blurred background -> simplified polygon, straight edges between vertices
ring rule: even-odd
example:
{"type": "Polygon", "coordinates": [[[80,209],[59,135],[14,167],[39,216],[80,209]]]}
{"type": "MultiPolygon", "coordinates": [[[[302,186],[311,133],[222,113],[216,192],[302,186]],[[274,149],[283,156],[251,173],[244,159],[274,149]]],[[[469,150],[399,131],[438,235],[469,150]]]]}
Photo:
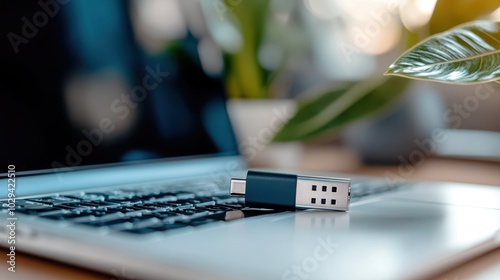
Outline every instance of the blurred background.
{"type": "MultiPolygon", "coordinates": [[[[126,1],[78,1],[60,5],[65,9],[63,15],[52,18],[49,6],[47,27],[40,28],[40,36],[49,38],[52,31],[65,33],[65,47],[40,43],[17,41],[17,46],[28,59],[40,60],[39,65],[50,65],[48,69],[33,69],[34,78],[46,77],[41,84],[50,89],[51,74],[64,73],[64,101],[74,123],[76,132],[97,127],[106,110],[86,101],[86,94],[106,92],[106,100],[98,103],[109,104],[118,98],[121,106],[127,101],[119,94],[129,91],[135,83],[131,77],[142,77],[151,72],[144,67],[158,65],[171,75],[168,83],[162,83],[153,90],[155,97],[133,110],[129,108],[126,122],[115,120],[118,125],[111,139],[124,146],[132,143],[120,143],[124,135],[134,135],[132,148],[120,160],[150,159],[168,155],[187,155],[197,147],[199,141],[184,139],[209,139],[208,147],[199,147],[198,151],[209,153],[230,151],[235,144],[253,167],[295,168],[334,171],[352,171],[367,164],[418,165],[430,158],[459,158],[493,162],[500,162],[500,92],[496,83],[468,86],[430,83],[383,76],[389,65],[411,46],[428,37],[462,23],[479,19],[500,20],[500,0],[168,0],[130,0],[126,1]],[[211,125],[224,117],[204,113],[191,120],[183,117],[188,112],[203,110],[185,105],[196,100],[213,100],[216,107],[227,100],[217,92],[227,92],[228,112],[237,137],[236,141],[220,134],[217,125],[211,125]],[[147,143],[141,140],[141,132],[157,135],[157,142],[147,143]],[[41,55],[40,48],[55,58],[64,48],[68,61],[41,55]],[[178,127],[166,127],[166,119],[186,124],[178,127]],[[79,66],[74,69],[65,69],[70,62],[79,66]],[[181,74],[173,71],[183,65],[181,80],[181,74]],[[185,149],[172,149],[176,145],[183,145],[185,149]],[[97,46],[106,52],[95,52],[97,46]],[[206,95],[196,94],[205,89],[206,95]]],[[[36,5],[4,3],[19,8],[19,13],[2,14],[4,34],[18,29],[24,14],[32,15],[41,8],[36,5]]],[[[18,62],[9,66],[10,57],[3,52],[3,83],[9,86],[13,69],[24,71],[18,62]]],[[[40,153],[40,149],[32,144],[33,152],[12,150],[13,155],[40,153]]],[[[103,144],[93,156],[109,156],[103,144]]],[[[39,112],[41,116],[56,115],[61,112],[39,112]]],[[[80,139],[76,138],[59,142],[72,143],[80,139]]],[[[12,50],[12,39],[10,43],[4,50],[12,50]]],[[[59,151],[62,158],[67,151],[59,151]]]]}
{"type": "MultiPolygon", "coordinates": [[[[500,1],[440,0],[261,0],[254,1],[234,0],[199,1],[203,16],[208,26],[208,35],[201,46],[214,52],[205,61],[207,71],[222,72],[230,99],[229,108],[239,139],[240,148],[251,164],[293,167],[304,154],[304,147],[344,147],[336,152],[323,153],[325,157],[337,158],[338,154],[346,152],[359,162],[381,164],[414,164],[435,156],[498,161],[500,157],[500,132],[499,111],[500,97],[497,84],[467,86],[431,83],[418,81],[378,80],[390,64],[409,47],[432,35],[468,21],[483,19],[500,20],[500,1]],[[293,118],[280,130],[273,126],[285,123],[282,117],[293,118]],[[432,137],[439,132],[444,132],[441,141],[432,137]]],[[[339,168],[334,160],[326,161],[332,164],[313,166],[322,169],[339,168]]]]}

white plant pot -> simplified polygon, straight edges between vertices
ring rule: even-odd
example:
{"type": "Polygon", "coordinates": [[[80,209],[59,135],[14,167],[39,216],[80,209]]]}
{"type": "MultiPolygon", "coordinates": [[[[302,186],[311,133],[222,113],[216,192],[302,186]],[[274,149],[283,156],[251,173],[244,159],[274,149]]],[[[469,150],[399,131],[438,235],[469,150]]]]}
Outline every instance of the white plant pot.
{"type": "Polygon", "coordinates": [[[250,167],[284,168],[289,169],[293,169],[298,165],[302,155],[302,144],[298,142],[276,143],[271,142],[274,136],[286,122],[295,112],[296,108],[296,104],[295,100],[283,99],[232,99],[228,101],[228,111],[237,139],[240,150],[247,161],[250,167]]]}

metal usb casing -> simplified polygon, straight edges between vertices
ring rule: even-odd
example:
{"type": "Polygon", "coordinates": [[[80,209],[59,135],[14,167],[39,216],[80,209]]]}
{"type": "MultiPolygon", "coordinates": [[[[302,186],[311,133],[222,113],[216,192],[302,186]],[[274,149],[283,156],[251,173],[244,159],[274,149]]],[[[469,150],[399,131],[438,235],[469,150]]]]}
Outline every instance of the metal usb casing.
{"type": "Polygon", "coordinates": [[[291,210],[296,209],[318,209],[344,211],[349,210],[350,198],[350,179],[325,177],[299,176],[290,174],[256,171],[248,171],[246,179],[231,179],[231,195],[240,196],[245,196],[245,204],[247,207],[291,210]]]}
{"type": "Polygon", "coordinates": [[[297,181],[295,208],[306,209],[312,208],[315,209],[322,209],[331,210],[346,211],[349,209],[350,203],[351,183],[350,179],[340,178],[320,177],[298,176],[297,181]],[[312,202],[314,198],[314,203],[312,202]]]}

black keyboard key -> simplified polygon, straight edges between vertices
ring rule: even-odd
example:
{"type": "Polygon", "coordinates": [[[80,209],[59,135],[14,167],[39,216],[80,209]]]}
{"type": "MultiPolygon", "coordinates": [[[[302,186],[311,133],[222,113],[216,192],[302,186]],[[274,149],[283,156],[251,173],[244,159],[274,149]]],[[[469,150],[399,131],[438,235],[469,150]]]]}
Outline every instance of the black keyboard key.
{"type": "Polygon", "coordinates": [[[78,212],[76,213],[72,212],[68,212],[68,213],[59,214],[45,215],[42,217],[54,220],[68,220],[81,217],[86,215],[78,212]]]}
{"type": "Polygon", "coordinates": [[[73,202],[79,201],[79,200],[63,196],[52,196],[50,197],[44,197],[28,199],[24,200],[26,201],[31,201],[31,202],[47,204],[52,205],[56,205],[64,203],[73,202]]]}
{"type": "Polygon", "coordinates": [[[104,216],[109,214],[106,210],[102,209],[93,209],[89,211],[89,213],[97,217],[104,216]]]}
{"type": "MultiPolygon", "coordinates": [[[[232,211],[229,211],[227,212],[223,212],[212,214],[205,216],[204,216],[201,218],[209,219],[213,221],[228,221],[233,220],[235,219],[231,219],[231,215],[226,215],[232,211]]],[[[241,212],[241,219],[243,216],[243,214],[241,212]]],[[[233,212],[237,212],[235,211],[233,211],[233,212]]],[[[239,212],[240,212],[242,211],[237,211],[239,212]]]]}
{"type": "Polygon", "coordinates": [[[37,204],[35,205],[26,205],[23,207],[17,208],[19,209],[15,210],[23,214],[30,215],[39,215],[46,214],[54,212],[55,213],[62,213],[63,208],[46,205],[37,204]]]}
{"type": "Polygon", "coordinates": [[[64,203],[57,206],[63,207],[67,209],[72,209],[90,207],[98,207],[99,205],[95,203],[89,202],[73,202],[69,203],[64,203]]]}
{"type": "Polygon", "coordinates": [[[133,197],[139,198],[145,201],[149,200],[153,198],[159,197],[161,195],[159,191],[158,192],[150,191],[148,192],[139,192],[135,193],[133,197]]]}
{"type": "Polygon", "coordinates": [[[283,211],[267,210],[233,210],[231,211],[217,213],[201,217],[202,218],[219,221],[231,221],[241,219],[247,217],[257,216],[260,215],[278,213],[283,211]]]}
{"type": "Polygon", "coordinates": [[[233,210],[238,209],[243,209],[245,207],[244,204],[239,204],[233,203],[235,204],[216,204],[216,206],[222,206],[232,208],[233,210]]]}
{"type": "Polygon", "coordinates": [[[197,203],[201,203],[202,202],[196,199],[190,199],[188,200],[177,200],[176,202],[172,202],[172,204],[176,204],[180,206],[187,205],[193,205],[197,203]]]}
{"type": "Polygon", "coordinates": [[[119,203],[127,202],[132,203],[139,203],[144,201],[146,200],[139,197],[124,195],[112,195],[114,196],[109,196],[109,197],[106,201],[110,202],[119,203]]]}
{"type": "Polygon", "coordinates": [[[170,211],[157,211],[159,212],[154,212],[151,214],[161,219],[169,218],[179,216],[181,216],[181,214],[170,211]]]}
{"type": "Polygon", "coordinates": [[[141,198],[137,197],[133,197],[127,200],[121,202],[139,203],[143,203],[145,200],[141,198]]]}
{"type": "MultiPolygon", "coordinates": [[[[45,206],[47,205],[42,203],[36,202],[34,202],[26,200],[16,200],[15,206],[17,207],[15,208],[22,208],[26,206],[37,205],[41,205],[45,206]]],[[[5,201],[1,203],[1,207],[4,208],[9,208],[9,203],[6,201],[5,201]]],[[[12,207],[12,204],[11,205],[12,207]]]]}
{"type": "Polygon", "coordinates": [[[136,229],[129,229],[121,230],[124,232],[136,234],[145,234],[149,233],[158,232],[157,230],[149,228],[140,228],[136,229]]]}
{"type": "MultiPolygon", "coordinates": [[[[48,205],[54,205],[55,203],[55,201],[53,200],[48,200],[32,199],[28,199],[30,200],[26,200],[31,202],[38,203],[48,205]]],[[[62,203],[64,203],[63,201],[62,203]]]]}
{"type": "Polygon", "coordinates": [[[169,202],[176,201],[178,197],[170,195],[165,195],[161,194],[149,200],[154,203],[159,202],[169,202]]]}
{"type": "Polygon", "coordinates": [[[156,217],[152,217],[147,215],[142,215],[144,216],[137,216],[126,219],[126,221],[133,223],[137,223],[152,219],[157,219],[156,217]]]}
{"type": "Polygon", "coordinates": [[[69,220],[76,222],[82,222],[91,220],[108,215],[110,215],[110,213],[106,211],[93,209],[86,209],[88,210],[76,211],[72,212],[72,214],[69,214],[67,218],[66,216],[64,219],[69,220]]]}
{"type": "Polygon", "coordinates": [[[148,210],[153,211],[160,211],[168,209],[169,209],[173,208],[169,206],[163,206],[156,203],[150,203],[152,202],[143,205],[140,205],[140,207],[144,207],[142,208],[148,210]]]}
{"type": "Polygon", "coordinates": [[[119,203],[106,201],[96,201],[84,200],[81,202],[89,205],[87,206],[91,206],[92,205],[96,207],[101,207],[106,206],[104,207],[110,206],[119,205],[119,203]]]}
{"type": "Polygon", "coordinates": [[[132,197],[119,195],[112,195],[114,196],[109,196],[107,200],[105,201],[114,202],[126,202],[130,201],[132,197]]]}
{"type": "Polygon", "coordinates": [[[175,193],[172,192],[160,191],[160,194],[164,196],[171,196],[175,197],[175,193]]]}
{"type": "Polygon", "coordinates": [[[146,222],[158,222],[161,220],[156,217],[148,215],[143,216],[125,217],[120,217],[116,216],[112,219],[106,219],[106,216],[98,218],[95,220],[77,222],[84,225],[88,225],[98,227],[106,226],[110,227],[117,226],[126,227],[126,223],[131,228],[135,224],[146,222]]]}
{"type": "Polygon", "coordinates": [[[173,211],[175,212],[184,215],[191,215],[203,213],[208,213],[207,211],[203,209],[188,208],[186,209],[177,209],[173,211]]]}
{"type": "Polygon", "coordinates": [[[142,213],[141,215],[135,216],[134,216],[130,218],[132,222],[138,222],[143,221],[149,219],[157,219],[158,217],[152,213],[142,213]]]}
{"type": "Polygon", "coordinates": [[[111,193],[97,192],[86,192],[85,195],[88,196],[104,197],[111,195],[109,194],[111,193]]]}
{"type": "Polygon", "coordinates": [[[117,207],[112,206],[110,207],[99,208],[99,210],[107,212],[109,214],[120,212],[122,211],[122,207],[117,206],[117,207]]]}
{"type": "Polygon", "coordinates": [[[21,210],[36,210],[52,209],[56,208],[51,205],[42,204],[36,203],[38,204],[30,204],[24,205],[24,206],[19,209],[21,210]]]}
{"type": "Polygon", "coordinates": [[[234,208],[223,205],[211,205],[207,206],[205,206],[202,208],[208,211],[215,212],[231,211],[235,209],[234,208]]]}
{"type": "MultiPolygon", "coordinates": [[[[129,222],[130,221],[126,220],[116,219],[117,220],[113,220],[102,222],[98,222],[100,226],[107,226],[109,227],[118,225],[122,225],[129,222]]],[[[97,225],[97,224],[98,223],[94,224],[97,225]]],[[[132,223],[131,221],[130,223],[132,223]]]]}
{"type": "Polygon", "coordinates": [[[201,198],[197,198],[194,200],[198,201],[194,203],[197,207],[213,205],[217,204],[216,203],[216,201],[212,198],[207,197],[203,197],[201,198]]]}
{"type": "Polygon", "coordinates": [[[235,197],[227,196],[217,196],[212,198],[218,203],[216,204],[234,204],[239,202],[239,198],[235,197]]]}
{"type": "Polygon", "coordinates": [[[46,215],[59,214],[64,213],[64,210],[52,208],[49,208],[45,209],[39,209],[35,210],[29,209],[20,209],[16,210],[23,214],[30,215],[46,215]]]}
{"type": "Polygon", "coordinates": [[[157,209],[150,206],[146,206],[142,204],[136,204],[134,205],[122,207],[124,209],[129,212],[135,211],[152,210],[157,209]]]}
{"type": "Polygon", "coordinates": [[[123,212],[131,212],[142,211],[146,209],[139,207],[141,206],[131,205],[123,205],[125,206],[121,206],[122,213],[123,212]]]}
{"type": "Polygon", "coordinates": [[[178,200],[182,200],[191,199],[195,198],[195,194],[190,192],[179,192],[175,193],[175,195],[176,196],[178,200]]]}
{"type": "Polygon", "coordinates": [[[192,205],[191,203],[187,202],[183,203],[173,202],[166,202],[164,203],[162,202],[157,204],[158,205],[166,207],[175,208],[187,207],[191,207],[192,205]]]}
{"type": "Polygon", "coordinates": [[[81,195],[65,195],[60,197],[64,197],[68,199],[68,200],[75,201],[79,201],[83,198],[82,197],[81,195]]]}

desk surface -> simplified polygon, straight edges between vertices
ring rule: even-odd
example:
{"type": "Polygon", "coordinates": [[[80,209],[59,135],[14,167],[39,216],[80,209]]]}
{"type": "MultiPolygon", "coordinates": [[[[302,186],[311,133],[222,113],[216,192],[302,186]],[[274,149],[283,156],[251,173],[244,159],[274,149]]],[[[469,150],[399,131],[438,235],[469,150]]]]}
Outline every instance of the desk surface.
{"type": "MultiPolygon", "coordinates": [[[[406,179],[413,180],[427,180],[448,181],[495,185],[500,185],[500,163],[448,159],[428,158],[406,179]]],[[[106,275],[59,263],[33,256],[19,253],[17,259],[17,270],[15,274],[8,272],[3,263],[0,274],[0,279],[49,279],[53,280],[64,279],[123,279],[116,275],[106,275]]],[[[308,148],[298,165],[298,169],[337,172],[346,172],[354,174],[373,175],[383,175],[387,172],[397,172],[399,166],[369,166],[361,164],[347,151],[341,148],[321,147],[308,148]]],[[[500,248],[435,277],[436,280],[491,279],[499,279],[500,271],[500,248]]],[[[2,248],[1,255],[6,254],[6,250],[2,248]]]]}

